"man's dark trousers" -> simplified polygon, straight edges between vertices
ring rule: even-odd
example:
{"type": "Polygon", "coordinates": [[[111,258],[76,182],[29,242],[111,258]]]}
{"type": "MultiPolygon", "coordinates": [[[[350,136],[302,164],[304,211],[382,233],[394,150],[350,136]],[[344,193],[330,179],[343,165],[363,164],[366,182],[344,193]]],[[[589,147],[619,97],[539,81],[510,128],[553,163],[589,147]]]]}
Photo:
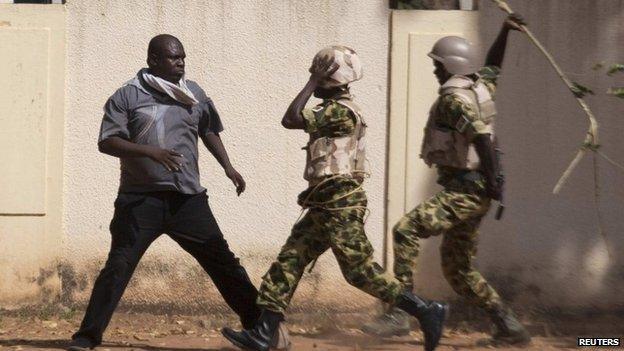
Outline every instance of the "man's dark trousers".
{"type": "Polygon", "coordinates": [[[97,344],[101,343],[103,334],[122,295],[140,259],[152,242],[165,232],[186,251],[192,255],[209,275],[228,304],[240,317],[245,328],[251,328],[260,314],[255,302],[257,293],[246,272],[230,249],[219,228],[209,206],[206,194],[187,195],[169,191],[167,192],[133,193],[120,193],[115,203],[115,213],[110,226],[112,237],[111,249],[105,266],[96,279],[88,307],[79,331],[72,338],[85,337],[97,344]]]}

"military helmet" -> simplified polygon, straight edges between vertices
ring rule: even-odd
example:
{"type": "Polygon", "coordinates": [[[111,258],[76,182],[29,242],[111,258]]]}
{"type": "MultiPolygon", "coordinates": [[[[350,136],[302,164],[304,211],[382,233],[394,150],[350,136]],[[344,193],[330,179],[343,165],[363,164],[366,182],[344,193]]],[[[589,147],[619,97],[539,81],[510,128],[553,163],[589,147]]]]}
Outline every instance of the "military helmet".
{"type": "Polygon", "coordinates": [[[431,58],[441,63],[450,74],[457,75],[467,75],[475,73],[479,70],[480,66],[477,55],[477,49],[474,44],[463,38],[455,36],[448,36],[440,39],[435,43],[432,50],[428,55],[431,58]]]}
{"type": "Polygon", "coordinates": [[[363,75],[361,63],[358,56],[354,50],[345,46],[330,46],[319,51],[314,57],[313,61],[323,58],[331,58],[340,67],[331,76],[320,82],[320,86],[324,88],[331,88],[347,84],[361,79],[363,75]]]}

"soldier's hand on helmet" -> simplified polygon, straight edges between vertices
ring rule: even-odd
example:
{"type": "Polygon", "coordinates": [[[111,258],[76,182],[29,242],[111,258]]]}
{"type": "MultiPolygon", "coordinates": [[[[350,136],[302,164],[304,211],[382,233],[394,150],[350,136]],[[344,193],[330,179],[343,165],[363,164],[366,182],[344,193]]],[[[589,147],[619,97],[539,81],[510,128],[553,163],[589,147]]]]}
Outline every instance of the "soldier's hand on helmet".
{"type": "Polygon", "coordinates": [[[314,58],[312,65],[309,70],[311,74],[311,79],[318,81],[320,81],[329,77],[338,70],[339,66],[332,57],[324,57],[314,58]]]}
{"type": "Polygon", "coordinates": [[[513,13],[508,16],[504,23],[505,28],[512,30],[524,31],[523,27],[522,26],[527,24],[523,17],[519,14],[513,13]]]}
{"type": "Polygon", "coordinates": [[[245,191],[246,185],[246,184],[243,178],[233,167],[230,167],[225,170],[226,175],[233,183],[236,187],[237,194],[239,197],[241,193],[245,191]]]}

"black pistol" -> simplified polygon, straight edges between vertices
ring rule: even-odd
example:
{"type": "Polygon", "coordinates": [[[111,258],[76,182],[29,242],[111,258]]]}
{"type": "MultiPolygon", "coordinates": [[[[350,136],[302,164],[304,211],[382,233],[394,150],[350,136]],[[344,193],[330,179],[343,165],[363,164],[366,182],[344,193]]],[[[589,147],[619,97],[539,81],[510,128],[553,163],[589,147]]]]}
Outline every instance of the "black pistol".
{"type": "MultiPolygon", "coordinates": [[[[503,200],[503,196],[501,193],[501,195],[496,213],[495,218],[496,220],[500,220],[502,218],[505,208],[504,202],[503,200]]],[[[504,176],[503,174],[499,174],[496,178],[497,181],[501,187],[503,186],[504,182],[504,176]]]]}
{"type": "MultiPolygon", "coordinates": [[[[500,148],[496,147],[495,150],[496,160],[498,164],[498,175],[496,176],[496,180],[500,188],[502,189],[504,185],[505,179],[502,167],[502,159],[501,155],[503,154],[500,148]]],[[[504,213],[505,207],[503,197],[503,192],[501,192],[499,203],[495,216],[495,220],[500,220],[504,213]]]]}

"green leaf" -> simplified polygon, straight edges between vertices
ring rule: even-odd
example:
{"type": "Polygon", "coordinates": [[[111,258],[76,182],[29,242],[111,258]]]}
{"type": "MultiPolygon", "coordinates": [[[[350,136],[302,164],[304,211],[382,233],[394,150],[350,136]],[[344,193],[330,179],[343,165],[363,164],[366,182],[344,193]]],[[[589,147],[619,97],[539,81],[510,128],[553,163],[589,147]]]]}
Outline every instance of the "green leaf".
{"type": "Polygon", "coordinates": [[[578,83],[577,82],[573,82],[573,87],[570,88],[570,89],[574,95],[578,98],[583,98],[586,94],[595,95],[594,91],[589,88],[578,83]]]}
{"type": "Polygon", "coordinates": [[[594,144],[591,142],[583,142],[582,147],[590,150],[594,151],[598,150],[601,146],[602,145],[594,144]]]}
{"type": "Polygon", "coordinates": [[[613,87],[608,90],[607,93],[616,97],[624,99],[624,87],[613,87]]]}
{"type": "Polygon", "coordinates": [[[599,62],[601,63],[597,63],[591,68],[595,71],[602,70],[600,69],[604,68],[604,62],[599,62]]]}
{"type": "Polygon", "coordinates": [[[620,72],[624,72],[624,64],[615,64],[611,66],[607,72],[607,75],[612,76],[617,73],[620,72]]]}

